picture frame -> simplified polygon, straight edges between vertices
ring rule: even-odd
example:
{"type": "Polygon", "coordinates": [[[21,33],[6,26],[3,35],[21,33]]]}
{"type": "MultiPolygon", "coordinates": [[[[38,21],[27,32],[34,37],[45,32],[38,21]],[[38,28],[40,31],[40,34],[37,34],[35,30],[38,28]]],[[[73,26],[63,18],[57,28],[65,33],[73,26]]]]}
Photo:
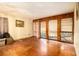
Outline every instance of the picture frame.
{"type": "Polygon", "coordinates": [[[24,21],[20,20],[16,20],[16,27],[24,27],[24,21]]]}

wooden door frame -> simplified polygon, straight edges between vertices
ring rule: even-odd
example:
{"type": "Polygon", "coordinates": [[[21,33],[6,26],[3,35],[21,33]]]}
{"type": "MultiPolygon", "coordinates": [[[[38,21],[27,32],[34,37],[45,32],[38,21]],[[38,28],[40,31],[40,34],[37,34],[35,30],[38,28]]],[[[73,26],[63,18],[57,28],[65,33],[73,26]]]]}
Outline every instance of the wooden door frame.
{"type": "Polygon", "coordinates": [[[60,41],[61,41],[61,20],[58,16],[57,18],[57,40],[60,41]]]}

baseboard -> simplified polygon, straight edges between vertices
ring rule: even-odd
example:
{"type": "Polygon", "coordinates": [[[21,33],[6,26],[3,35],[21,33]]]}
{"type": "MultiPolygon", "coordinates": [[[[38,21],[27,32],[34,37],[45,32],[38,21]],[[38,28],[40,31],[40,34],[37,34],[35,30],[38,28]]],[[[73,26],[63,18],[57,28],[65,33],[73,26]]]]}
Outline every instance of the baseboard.
{"type": "Polygon", "coordinates": [[[29,37],[28,37],[17,39],[14,41],[25,39],[32,38],[36,36],[31,36],[29,37]]]}

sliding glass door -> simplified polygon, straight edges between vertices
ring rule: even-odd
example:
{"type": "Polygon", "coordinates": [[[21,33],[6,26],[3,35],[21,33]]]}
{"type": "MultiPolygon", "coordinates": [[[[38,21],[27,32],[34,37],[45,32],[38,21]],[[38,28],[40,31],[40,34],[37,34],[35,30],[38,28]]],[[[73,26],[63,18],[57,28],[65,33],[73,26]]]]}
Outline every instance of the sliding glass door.
{"type": "Polygon", "coordinates": [[[46,21],[43,21],[39,23],[41,24],[40,28],[41,34],[41,38],[46,39],[46,21]]]}
{"type": "Polygon", "coordinates": [[[48,39],[54,40],[68,42],[73,43],[74,39],[73,41],[74,37],[74,19],[73,18],[74,14],[73,13],[69,13],[67,14],[61,14],[63,15],[54,16],[42,19],[38,19],[38,20],[39,21],[35,20],[34,25],[35,29],[34,30],[34,35],[37,37],[44,38],[42,39],[46,39],[50,40],[48,39]]]}
{"type": "Polygon", "coordinates": [[[48,30],[49,33],[49,39],[56,40],[57,40],[57,20],[50,20],[49,23],[49,29],[48,27],[49,31],[48,30]]]}
{"type": "Polygon", "coordinates": [[[73,26],[73,22],[72,18],[64,18],[66,19],[61,19],[61,41],[69,42],[73,42],[73,37],[72,39],[73,30],[72,32],[73,26]]]}

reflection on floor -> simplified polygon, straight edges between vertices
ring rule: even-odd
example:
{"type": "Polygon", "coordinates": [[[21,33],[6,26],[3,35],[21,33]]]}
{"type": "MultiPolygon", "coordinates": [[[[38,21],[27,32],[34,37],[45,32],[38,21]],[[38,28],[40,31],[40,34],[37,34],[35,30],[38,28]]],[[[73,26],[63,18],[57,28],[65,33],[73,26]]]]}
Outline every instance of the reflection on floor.
{"type": "Polygon", "coordinates": [[[64,43],[51,40],[39,39],[34,38],[36,37],[32,37],[30,38],[24,39],[16,41],[13,43],[12,44],[1,47],[0,48],[0,55],[3,56],[75,56],[75,50],[73,44],[64,43]]]}

